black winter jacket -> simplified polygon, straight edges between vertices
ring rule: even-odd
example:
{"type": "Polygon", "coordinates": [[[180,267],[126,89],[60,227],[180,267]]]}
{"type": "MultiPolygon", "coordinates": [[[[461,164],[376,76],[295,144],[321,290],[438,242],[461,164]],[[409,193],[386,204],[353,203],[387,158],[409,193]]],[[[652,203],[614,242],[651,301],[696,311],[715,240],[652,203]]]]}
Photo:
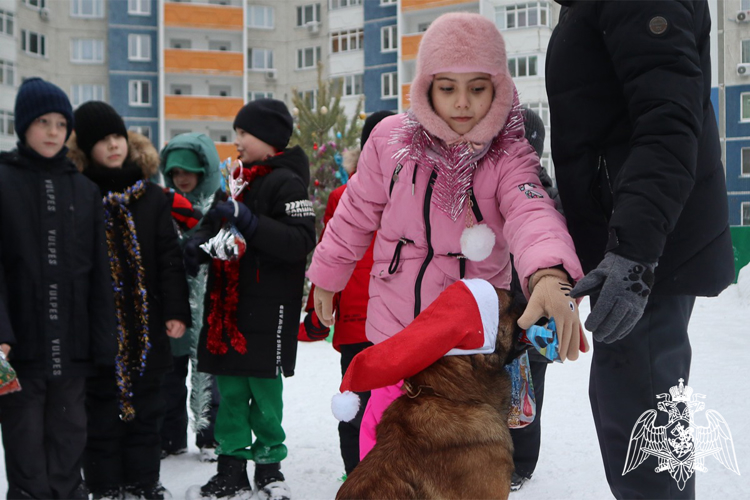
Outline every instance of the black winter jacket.
{"type": "MultiPolygon", "coordinates": [[[[207,348],[211,296],[211,292],[216,285],[216,276],[210,272],[205,305],[206,316],[198,347],[198,370],[218,375],[245,376],[272,378],[282,372],[285,377],[293,376],[296,361],[297,335],[302,302],[306,257],[315,245],[315,219],[308,193],[310,176],[308,160],[303,150],[298,146],[259,164],[270,166],[273,171],[256,179],[246,190],[243,201],[259,219],[257,229],[247,244],[246,252],[240,260],[237,317],[237,327],[247,340],[247,353],[243,356],[230,347],[226,354],[214,355],[207,348]]],[[[204,241],[218,232],[220,224],[204,224],[193,237],[204,241]]],[[[223,332],[223,339],[229,346],[229,337],[223,332]]],[[[245,165],[249,169],[255,164],[245,165]]]]}
{"type": "Polygon", "coordinates": [[[78,172],[65,157],[66,148],[55,159],[46,160],[20,144],[18,150],[0,154],[0,342],[12,345],[9,359],[20,377],[78,377],[92,374],[94,365],[113,365],[116,350],[114,309],[100,197],[97,187],[78,172]]]}
{"type": "MultiPolygon", "coordinates": [[[[179,320],[189,326],[191,322],[187,283],[182,256],[171,213],[171,207],[161,187],[147,181],[158,170],[158,156],[147,138],[131,132],[129,136],[129,154],[123,169],[111,169],[89,164],[87,160],[75,147],[71,147],[71,154],[85,174],[98,185],[102,196],[111,191],[120,192],[140,179],[145,182],[145,191],[140,197],[129,204],[141,253],[148,300],[148,322],[151,347],[146,360],[146,372],[163,373],[171,370],[173,365],[170,342],[166,332],[165,323],[169,320],[179,320]]],[[[139,367],[137,356],[140,351],[140,333],[137,327],[138,323],[134,317],[135,303],[134,294],[135,274],[127,272],[127,256],[122,235],[122,221],[115,218],[114,245],[123,272],[122,280],[124,300],[123,314],[131,361],[131,370],[139,367]]],[[[103,212],[100,196],[99,210],[103,212]]],[[[107,293],[114,295],[111,286],[107,293]]],[[[74,144],[75,138],[74,134],[70,140],[74,144]]]]}
{"type": "Polygon", "coordinates": [[[710,19],[707,1],[558,1],[564,5],[549,44],[546,63],[546,82],[551,115],[552,153],[564,212],[585,272],[596,268],[607,249],[639,262],[658,262],[654,293],[715,296],[733,281],[734,274],[725,180],[715,116],[710,99],[710,19]]]}

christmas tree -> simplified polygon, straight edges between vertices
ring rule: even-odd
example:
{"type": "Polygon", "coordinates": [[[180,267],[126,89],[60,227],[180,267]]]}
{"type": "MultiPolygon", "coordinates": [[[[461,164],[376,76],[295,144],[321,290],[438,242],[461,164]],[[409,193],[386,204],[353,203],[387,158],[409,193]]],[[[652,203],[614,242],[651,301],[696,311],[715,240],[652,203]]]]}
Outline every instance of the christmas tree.
{"type": "Polygon", "coordinates": [[[309,157],[311,174],[310,193],[316,217],[316,233],[319,239],[323,226],[323,217],[330,192],[347,181],[347,175],[341,164],[342,156],[347,149],[358,147],[362,121],[365,115],[361,113],[362,99],[359,100],[355,113],[351,118],[347,117],[344,108],[341,104],[342,89],[340,83],[323,79],[323,64],[318,62],[318,84],[317,97],[313,94],[301,95],[294,88],[292,100],[293,106],[292,112],[295,118],[295,130],[289,145],[300,145],[309,157]]]}

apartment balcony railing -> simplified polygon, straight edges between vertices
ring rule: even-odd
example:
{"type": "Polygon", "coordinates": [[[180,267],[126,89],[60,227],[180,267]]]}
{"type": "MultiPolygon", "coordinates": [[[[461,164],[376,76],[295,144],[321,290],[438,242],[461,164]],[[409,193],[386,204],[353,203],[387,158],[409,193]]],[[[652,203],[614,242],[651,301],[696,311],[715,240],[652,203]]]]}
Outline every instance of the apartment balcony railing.
{"type": "Polygon", "coordinates": [[[239,52],[193,50],[177,49],[164,49],[164,63],[166,73],[173,73],[212,74],[217,74],[233,76],[242,76],[244,71],[243,58],[243,53],[239,52]]]}
{"type": "Polygon", "coordinates": [[[236,114],[244,104],[243,98],[233,97],[199,96],[174,95],[167,95],[165,98],[165,118],[168,120],[189,120],[212,121],[226,121],[230,122],[234,120],[236,114]]]}
{"type": "Polygon", "coordinates": [[[164,3],[164,23],[166,27],[175,27],[216,30],[239,31],[243,30],[243,11],[241,7],[201,4],[175,3],[164,3]]]}

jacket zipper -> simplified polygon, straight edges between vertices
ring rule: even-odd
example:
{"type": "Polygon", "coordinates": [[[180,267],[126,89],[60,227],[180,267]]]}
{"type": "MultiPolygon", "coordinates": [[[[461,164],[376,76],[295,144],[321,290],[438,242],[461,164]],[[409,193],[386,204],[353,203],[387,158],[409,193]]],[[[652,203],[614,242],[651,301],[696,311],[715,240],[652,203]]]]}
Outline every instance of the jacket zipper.
{"type": "Polygon", "coordinates": [[[389,190],[389,197],[391,196],[393,188],[395,183],[398,179],[398,176],[403,167],[401,163],[398,163],[391,178],[391,180],[389,190]]]}
{"type": "Polygon", "coordinates": [[[437,175],[437,171],[433,170],[430,176],[426,189],[423,208],[423,214],[425,226],[426,240],[428,248],[427,254],[418,274],[415,285],[415,298],[414,317],[416,318],[421,311],[421,286],[424,275],[429,264],[433,257],[434,253],[431,243],[430,207],[431,198],[433,191],[433,186],[437,175]]]}

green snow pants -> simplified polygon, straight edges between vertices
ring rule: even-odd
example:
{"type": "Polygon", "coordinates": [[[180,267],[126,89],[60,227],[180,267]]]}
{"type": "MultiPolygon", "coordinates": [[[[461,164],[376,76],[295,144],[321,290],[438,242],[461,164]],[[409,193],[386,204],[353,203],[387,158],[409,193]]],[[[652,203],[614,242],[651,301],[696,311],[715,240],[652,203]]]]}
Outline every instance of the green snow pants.
{"type": "Polygon", "coordinates": [[[217,453],[253,461],[259,464],[277,463],[287,457],[287,448],[283,443],[286,436],[281,425],[283,408],[282,394],[283,386],[281,375],[271,379],[250,377],[226,376],[216,376],[221,400],[215,425],[215,438],[218,443],[217,453]],[[256,439],[253,443],[253,433],[256,439]]]}

